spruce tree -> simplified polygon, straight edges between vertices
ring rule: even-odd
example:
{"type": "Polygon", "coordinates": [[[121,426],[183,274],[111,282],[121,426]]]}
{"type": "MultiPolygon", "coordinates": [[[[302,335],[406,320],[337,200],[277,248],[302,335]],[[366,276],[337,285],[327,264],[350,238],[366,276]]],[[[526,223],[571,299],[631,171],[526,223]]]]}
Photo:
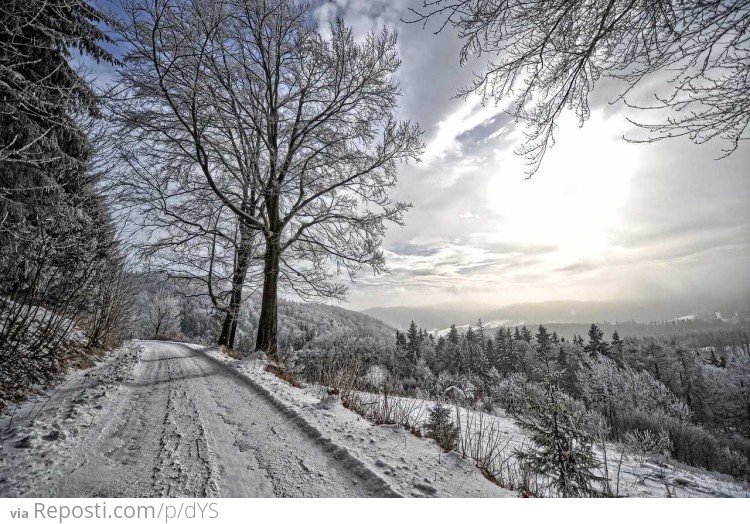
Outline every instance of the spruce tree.
{"type": "Polygon", "coordinates": [[[614,350],[615,356],[620,363],[624,362],[623,346],[623,342],[619,335],[619,333],[615,330],[612,336],[611,346],[614,350]]]}
{"type": "Polygon", "coordinates": [[[501,328],[496,331],[495,336],[495,349],[499,352],[506,348],[506,335],[504,330],[501,328]]]}
{"type": "Polygon", "coordinates": [[[498,351],[492,339],[487,338],[486,345],[485,344],[486,352],[485,356],[486,360],[486,366],[487,370],[494,367],[496,369],[498,369],[499,360],[498,355],[498,351]]]}
{"type": "Polygon", "coordinates": [[[452,343],[453,344],[458,344],[459,340],[459,337],[457,329],[455,325],[456,324],[451,324],[449,332],[447,338],[448,342],[452,343]]]}
{"type": "Polygon", "coordinates": [[[608,352],[609,345],[604,339],[604,333],[596,324],[592,324],[588,332],[589,342],[585,347],[590,356],[594,356],[597,354],[602,354],[609,357],[609,350],[608,352]]]}
{"type": "Polygon", "coordinates": [[[408,340],[407,345],[407,354],[410,361],[415,365],[420,357],[421,333],[412,319],[406,335],[408,340]]]}
{"type": "Polygon", "coordinates": [[[487,341],[485,335],[484,324],[480,318],[477,325],[476,342],[477,347],[476,352],[476,361],[477,359],[475,370],[483,376],[490,369],[487,341]]]}
{"type": "Polygon", "coordinates": [[[514,420],[530,436],[535,448],[515,451],[515,456],[533,471],[550,478],[551,484],[562,497],[581,497],[593,495],[592,481],[596,479],[594,471],[599,465],[593,452],[593,438],[585,429],[584,414],[571,408],[566,401],[567,397],[557,386],[559,378],[552,368],[554,359],[548,346],[540,345],[540,351],[544,366],[542,371],[545,394],[541,399],[532,396],[527,399],[526,409],[514,414],[514,420]]]}
{"type": "Polygon", "coordinates": [[[539,325],[537,334],[535,336],[536,341],[542,351],[547,351],[551,345],[552,342],[549,333],[543,325],[539,325]]]}
{"type": "Polygon", "coordinates": [[[531,331],[524,325],[521,330],[521,333],[522,339],[528,343],[532,343],[533,337],[531,331]]]}
{"type": "Polygon", "coordinates": [[[446,452],[455,449],[458,443],[459,432],[452,420],[451,409],[443,406],[438,402],[433,408],[429,410],[428,421],[424,425],[427,438],[433,438],[446,452]]]}
{"type": "Polygon", "coordinates": [[[413,366],[409,360],[407,340],[405,334],[398,331],[396,332],[395,363],[395,372],[402,376],[407,376],[411,374],[413,370],[413,366]]]}

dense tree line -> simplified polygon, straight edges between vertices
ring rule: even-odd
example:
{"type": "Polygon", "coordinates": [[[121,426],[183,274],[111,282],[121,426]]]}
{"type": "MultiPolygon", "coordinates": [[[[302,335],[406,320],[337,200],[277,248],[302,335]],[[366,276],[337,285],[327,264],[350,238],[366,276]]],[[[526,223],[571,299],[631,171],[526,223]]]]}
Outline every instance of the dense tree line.
{"type": "Polygon", "coordinates": [[[128,283],[114,228],[98,186],[101,166],[95,162],[99,147],[92,124],[98,116],[96,95],[72,60],[77,51],[97,60],[114,61],[101,44],[109,40],[99,26],[105,18],[85,0],[5,1],[0,7],[0,194],[0,405],[27,392],[33,383],[48,383],[58,377],[74,359],[80,361],[86,354],[117,344],[128,315],[128,283]]]}
{"type": "MultiPolygon", "coordinates": [[[[583,441],[589,418],[597,426],[588,439],[625,441],[660,440],[663,451],[686,463],[726,472],[744,478],[750,473],[748,462],[750,458],[750,351],[742,344],[720,348],[697,345],[694,337],[620,337],[616,331],[609,339],[595,323],[590,326],[586,337],[576,335],[571,341],[540,325],[534,332],[527,325],[489,330],[480,322],[460,333],[454,325],[445,336],[435,337],[412,322],[407,332],[395,332],[395,340],[386,346],[351,337],[327,344],[311,343],[297,351],[289,363],[308,379],[316,380],[321,362],[327,359],[357,359],[364,386],[394,394],[423,396],[465,403],[490,411],[499,405],[514,415],[522,426],[554,425],[561,431],[559,439],[544,445],[583,441]]],[[[563,477],[561,488],[574,490],[563,477]]],[[[528,455],[527,461],[542,460],[542,456],[528,455]]],[[[580,460],[591,460],[584,448],[580,460]]],[[[743,329],[739,329],[735,339],[743,340],[743,329]]]]}

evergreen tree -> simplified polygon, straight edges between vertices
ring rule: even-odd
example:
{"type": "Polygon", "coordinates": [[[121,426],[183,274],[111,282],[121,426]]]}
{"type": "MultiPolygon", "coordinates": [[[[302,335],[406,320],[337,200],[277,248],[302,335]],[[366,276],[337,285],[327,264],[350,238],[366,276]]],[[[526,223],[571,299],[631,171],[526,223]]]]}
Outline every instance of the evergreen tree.
{"type": "Polygon", "coordinates": [[[499,353],[495,346],[493,340],[488,338],[486,342],[486,355],[487,369],[493,368],[497,369],[499,365],[499,353]]]}
{"type": "Polygon", "coordinates": [[[466,363],[464,347],[465,343],[465,337],[462,336],[459,341],[459,342],[455,344],[449,343],[453,350],[453,356],[452,360],[451,371],[456,374],[460,374],[467,371],[467,363],[466,363]]]}
{"type": "Polygon", "coordinates": [[[549,351],[552,342],[549,334],[547,330],[543,325],[539,325],[538,331],[535,337],[537,343],[541,352],[549,351]]]}
{"type": "Polygon", "coordinates": [[[393,371],[399,375],[404,376],[408,376],[412,374],[413,370],[413,366],[409,359],[408,344],[405,334],[397,330],[396,333],[396,339],[395,358],[396,360],[393,371]]]}
{"type": "Polygon", "coordinates": [[[501,328],[496,331],[494,339],[495,344],[495,348],[498,353],[505,349],[506,349],[506,335],[504,330],[501,328]]]}
{"type": "Polygon", "coordinates": [[[533,336],[530,330],[524,325],[522,328],[521,333],[522,339],[528,343],[531,343],[533,339],[533,336]]]}
{"type": "Polygon", "coordinates": [[[442,406],[439,402],[433,408],[429,410],[428,421],[424,424],[427,438],[433,438],[446,452],[455,449],[458,443],[458,439],[459,433],[452,419],[451,408],[442,406]]]}
{"type": "MultiPolygon", "coordinates": [[[[517,424],[530,435],[535,448],[516,451],[517,458],[533,471],[549,477],[552,485],[564,497],[579,497],[593,495],[592,482],[596,477],[594,471],[599,465],[593,451],[593,438],[585,429],[583,413],[574,410],[566,401],[568,397],[558,389],[558,374],[552,371],[553,358],[548,348],[541,351],[544,366],[542,370],[545,393],[541,399],[530,396],[527,400],[527,407],[513,415],[517,424]]],[[[543,334],[542,341],[547,338],[543,334]]]]}
{"type": "Polygon", "coordinates": [[[480,318],[477,325],[477,333],[476,335],[477,339],[476,343],[477,347],[476,352],[476,362],[475,371],[483,375],[490,369],[487,345],[487,340],[485,336],[484,324],[480,318]]]}
{"type": "Polygon", "coordinates": [[[523,340],[523,338],[519,329],[517,325],[515,328],[515,331],[513,337],[514,340],[517,341],[523,340]]]}
{"type": "Polygon", "coordinates": [[[434,372],[438,373],[446,369],[448,369],[450,360],[449,356],[446,350],[448,346],[444,337],[440,336],[435,344],[436,362],[435,368],[434,372]]]}
{"type": "Polygon", "coordinates": [[[588,332],[589,341],[585,348],[590,355],[593,356],[597,354],[602,354],[609,357],[609,345],[604,339],[604,333],[596,324],[592,324],[588,332]]]}
{"type": "Polygon", "coordinates": [[[406,335],[407,337],[407,355],[410,361],[414,364],[416,364],[420,357],[420,349],[422,337],[414,321],[412,319],[406,335]]]}
{"type": "Polygon", "coordinates": [[[469,327],[462,338],[462,344],[464,349],[464,353],[466,357],[466,363],[467,371],[473,372],[477,371],[477,337],[472,327],[469,327]]]}
{"type": "Polygon", "coordinates": [[[620,339],[619,333],[615,330],[612,336],[611,346],[614,351],[614,354],[620,364],[624,362],[623,343],[621,337],[620,339]]]}
{"type": "Polygon", "coordinates": [[[455,325],[456,324],[451,324],[449,332],[447,338],[448,342],[452,343],[453,344],[458,344],[459,340],[459,337],[457,329],[455,325]]]}

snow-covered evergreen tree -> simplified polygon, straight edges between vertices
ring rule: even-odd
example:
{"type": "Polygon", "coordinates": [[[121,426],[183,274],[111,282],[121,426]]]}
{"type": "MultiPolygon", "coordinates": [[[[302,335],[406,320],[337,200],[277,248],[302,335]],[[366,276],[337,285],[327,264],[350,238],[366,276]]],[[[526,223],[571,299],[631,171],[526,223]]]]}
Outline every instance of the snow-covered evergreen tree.
{"type": "Polygon", "coordinates": [[[450,408],[437,403],[433,408],[429,410],[428,420],[424,425],[427,437],[432,438],[446,451],[455,449],[457,445],[459,433],[452,419],[452,414],[450,408]]]}
{"type": "Polygon", "coordinates": [[[557,387],[558,377],[552,368],[553,358],[546,331],[540,325],[540,334],[545,343],[540,345],[540,355],[544,363],[542,371],[544,391],[542,399],[531,396],[527,399],[525,409],[513,414],[517,424],[530,435],[534,448],[517,450],[516,457],[532,470],[550,478],[551,486],[563,497],[580,497],[591,496],[595,493],[591,485],[596,477],[594,471],[599,465],[592,448],[593,438],[586,430],[583,412],[572,408],[567,395],[557,387]]]}

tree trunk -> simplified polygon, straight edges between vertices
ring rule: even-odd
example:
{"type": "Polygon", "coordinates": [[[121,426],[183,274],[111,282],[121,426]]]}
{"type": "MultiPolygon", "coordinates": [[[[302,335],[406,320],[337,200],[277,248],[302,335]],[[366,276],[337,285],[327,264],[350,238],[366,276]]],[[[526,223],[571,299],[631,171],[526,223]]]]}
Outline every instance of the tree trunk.
{"type": "Polygon", "coordinates": [[[264,282],[260,316],[259,320],[256,344],[256,351],[264,351],[269,359],[276,360],[277,356],[277,330],[278,280],[280,257],[280,247],[278,243],[279,235],[268,235],[266,239],[266,248],[264,258],[264,282]]]}
{"type": "Polygon", "coordinates": [[[222,326],[222,330],[217,343],[229,349],[233,349],[235,345],[235,339],[240,308],[241,307],[243,291],[252,251],[252,242],[253,238],[250,232],[246,226],[240,225],[241,235],[240,244],[237,254],[237,258],[232,279],[232,289],[229,303],[222,326]]]}

